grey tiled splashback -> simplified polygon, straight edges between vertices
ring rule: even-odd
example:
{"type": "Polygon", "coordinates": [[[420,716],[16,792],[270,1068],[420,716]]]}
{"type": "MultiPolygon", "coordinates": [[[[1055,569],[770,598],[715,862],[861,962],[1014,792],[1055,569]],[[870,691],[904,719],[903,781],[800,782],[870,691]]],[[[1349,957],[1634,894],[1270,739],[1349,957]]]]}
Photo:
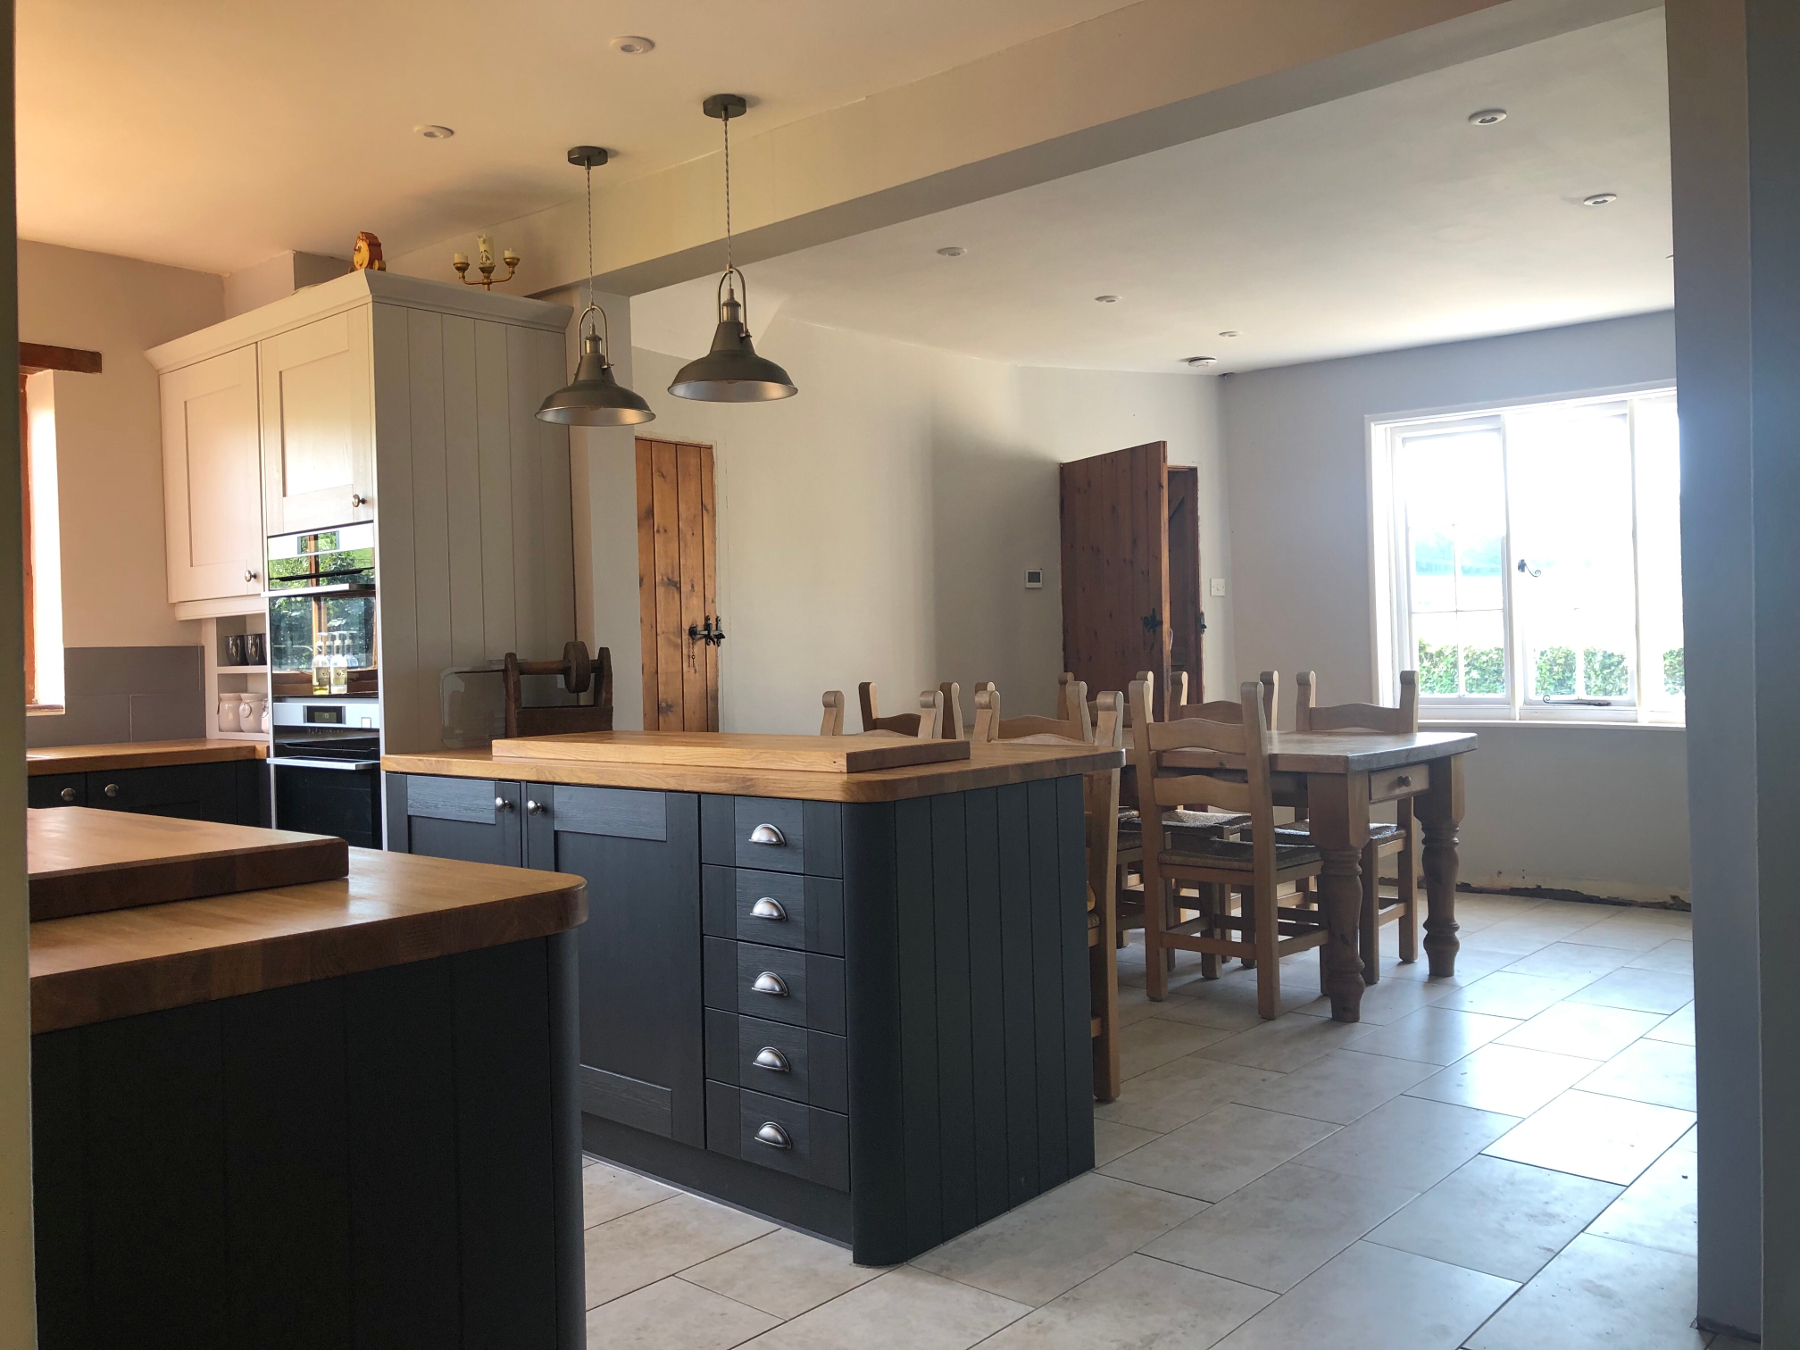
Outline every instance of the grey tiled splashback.
{"type": "Polygon", "coordinates": [[[65,712],[59,716],[35,716],[27,718],[26,741],[28,748],[68,745],[196,738],[206,735],[202,651],[199,646],[71,648],[65,650],[65,712]]]}

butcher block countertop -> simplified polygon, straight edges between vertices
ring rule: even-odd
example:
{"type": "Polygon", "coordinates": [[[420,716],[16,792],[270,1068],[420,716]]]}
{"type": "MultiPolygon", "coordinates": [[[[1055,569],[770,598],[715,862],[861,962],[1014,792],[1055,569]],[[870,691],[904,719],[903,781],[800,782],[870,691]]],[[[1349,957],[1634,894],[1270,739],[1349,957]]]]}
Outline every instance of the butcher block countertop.
{"type": "Polygon", "coordinates": [[[570,875],[351,848],[346,878],[40,921],[30,924],[32,1031],[45,1032],[490,947],[561,932],[585,922],[587,905],[585,882],[570,875]]]}
{"type": "Polygon", "coordinates": [[[606,732],[546,739],[542,755],[533,754],[527,741],[515,740],[490,749],[387,755],[381,762],[386,772],[839,802],[884,802],[1099,771],[1123,766],[1123,752],[1105,747],[989,744],[969,744],[967,757],[857,771],[833,763],[857,763],[857,751],[910,742],[882,738],[750,735],[668,732],[606,732]],[[595,749],[591,758],[579,754],[582,741],[595,749]]]}
{"type": "Polygon", "coordinates": [[[267,758],[267,746],[261,742],[217,739],[189,739],[172,741],[77,745],[37,748],[26,751],[27,774],[31,776],[119,770],[267,758]]]}

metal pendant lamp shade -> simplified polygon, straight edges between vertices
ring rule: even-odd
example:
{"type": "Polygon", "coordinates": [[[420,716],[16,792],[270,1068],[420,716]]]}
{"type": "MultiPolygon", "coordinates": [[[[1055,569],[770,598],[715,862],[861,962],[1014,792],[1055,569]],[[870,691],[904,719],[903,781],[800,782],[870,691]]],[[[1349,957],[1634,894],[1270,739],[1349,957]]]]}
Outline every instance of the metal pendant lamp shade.
{"type": "Polygon", "coordinates": [[[766,402],[791,397],[799,391],[783,367],[757,354],[744,316],[748,297],[747,280],[732,262],[729,120],[746,112],[748,102],[739,95],[722,94],[709,97],[703,104],[704,114],[722,121],[724,136],[725,212],[727,266],[719,281],[718,321],[709,353],[683,366],[668,389],[672,395],[693,400],[726,403],[766,402]],[[737,288],[743,288],[744,302],[738,300],[737,288]]]}
{"type": "Polygon", "coordinates": [[[587,170],[588,245],[589,253],[588,278],[589,302],[579,321],[585,324],[590,314],[598,314],[602,331],[584,331],[582,353],[571,383],[546,397],[537,412],[537,418],[553,424],[598,427],[632,425],[652,421],[655,415],[641,396],[616,381],[608,354],[605,310],[593,303],[592,217],[591,168],[607,161],[607,151],[595,146],[577,146],[568,151],[569,162],[587,170]]]}
{"type": "Polygon", "coordinates": [[[671,395],[702,401],[737,403],[770,401],[789,397],[799,392],[786,371],[780,365],[757,354],[742,318],[742,308],[734,291],[726,291],[719,303],[720,317],[709,353],[683,366],[668,389],[671,395]]]}

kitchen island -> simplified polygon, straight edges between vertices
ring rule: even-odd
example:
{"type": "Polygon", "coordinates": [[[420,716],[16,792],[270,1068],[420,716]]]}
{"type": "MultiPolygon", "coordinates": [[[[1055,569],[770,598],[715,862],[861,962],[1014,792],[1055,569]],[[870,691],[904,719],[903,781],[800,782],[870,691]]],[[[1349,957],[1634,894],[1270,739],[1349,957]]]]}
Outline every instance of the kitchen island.
{"type": "Polygon", "coordinates": [[[581,1130],[587,1151],[849,1245],[859,1264],[903,1261],[1093,1167],[1092,1068],[1082,775],[1119,767],[1119,751],[1086,747],[977,745],[957,759],[859,771],[803,766],[835,740],[861,751],[871,739],[615,732],[498,744],[494,749],[386,757],[389,847],[420,853],[554,869],[587,879],[592,912],[579,937],[581,1130]],[[571,744],[615,746],[620,760],[586,759],[571,744]]]}
{"type": "MultiPolygon", "coordinates": [[[[45,920],[30,929],[34,1166],[39,1343],[45,1350],[106,1345],[143,1347],[512,1346],[573,1350],[584,1343],[579,1162],[575,1097],[575,929],[585,918],[585,890],[578,878],[349,849],[348,877],[45,920]]],[[[171,856],[191,857],[223,830],[254,842],[275,832],[168,821],[171,856]]],[[[55,811],[57,831],[119,829],[140,817],[55,811]]]]}
{"type": "Polygon", "coordinates": [[[172,741],[87,744],[34,748],[25,752],[30,807],[72,806],[183,817],[246,825],[268,825],[270,814],[266,745],[254,741],[196,738],[172,741]]]}

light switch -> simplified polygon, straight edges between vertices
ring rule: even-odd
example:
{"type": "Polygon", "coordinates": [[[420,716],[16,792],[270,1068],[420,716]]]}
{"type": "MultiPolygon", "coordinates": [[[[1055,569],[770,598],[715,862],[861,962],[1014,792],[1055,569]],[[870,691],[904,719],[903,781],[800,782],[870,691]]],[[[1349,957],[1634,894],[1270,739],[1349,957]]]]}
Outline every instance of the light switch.
{"type": "Polygon", "coordinates": [[[1214,597],[1223,597],[1226,593],[1225,579],[1216,577],[1211,579],[1210,586],[1210,595],[1214,597]]]}

